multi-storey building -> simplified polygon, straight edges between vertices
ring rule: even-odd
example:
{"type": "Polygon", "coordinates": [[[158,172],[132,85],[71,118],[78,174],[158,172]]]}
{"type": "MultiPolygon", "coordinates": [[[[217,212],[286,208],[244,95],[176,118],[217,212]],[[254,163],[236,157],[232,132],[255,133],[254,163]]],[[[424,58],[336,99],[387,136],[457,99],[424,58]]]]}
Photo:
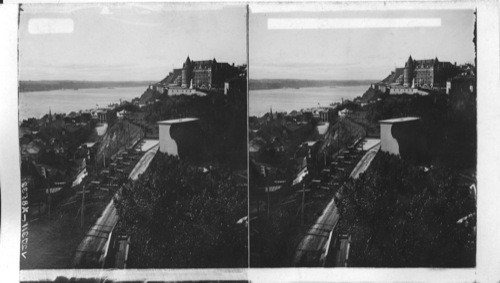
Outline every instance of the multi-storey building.
{"type": "Polygon", "coordinates": [[[224,88],[225,81],[238,76],[238,68],[225,62],[217,62],[215,58],[212,60],[192,61],[188,56],[181,69],[174,69],[161,83],[167,86],[174,87],[202,89],[224,88]]]}
{"type": "MultiPolygon", "coordinates": [[[[405,87],[421,88],[425,88],[429,89],[434,88],[442,88],[446,87],[446,81],[457,74],[458,70],[457,66],[448,62],[440,62],[437,57],[435,59],[417,60],[413,60],[411,55],[406,62],[402,76],[400,75],[396,82],[401,82],[402,80],[405,87]]],[[[395,73],[399,73],[397,68],[395,73]]]]}

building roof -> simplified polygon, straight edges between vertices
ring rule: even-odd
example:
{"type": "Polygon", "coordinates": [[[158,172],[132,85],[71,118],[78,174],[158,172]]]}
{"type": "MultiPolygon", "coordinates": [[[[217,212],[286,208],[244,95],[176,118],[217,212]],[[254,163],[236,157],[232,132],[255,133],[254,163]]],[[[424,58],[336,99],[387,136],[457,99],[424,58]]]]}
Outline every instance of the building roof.
{"type": "Polygon", "coordinates": [[[83,144],[87,145],[86,146],[86,147],[91,148],[97,143],[95,142],[87,142],[83,144]]]}
{"type": "Polygon", "coordinates": [[[181,77],[182,73],[182,69],[180,68],[178,69],[173,69],[173,71],[166,76],[162,81],[160,81],[161,83],[169,85],[169,84],[173,84],[177,78],[181,77]]]}
{"type": "Polygon", "coordinates": [[[322,135],[326,134],[327,131],[329,127],[329,123],[327,122],[323,123],[321,123],[317,125],[317,129],[319,134],[322,135]]]}
{"type": "Polygon", "coordinates": [[[261,147],[260,146],[260,145],[256,143],[251,141],[249,144],[249,151],[250,153],[254,153],[259,152],[261,147]]]}
{"type": "Polygon", "coordinates": [[[26,152],[29,154],[38,154],[40,150],[40,148],[36,146],[30,146],[26,148],[25,151],[26,152]]]}
{"type": "Polygon", "coordinates": [[[304,144],[308,144],[306,145],[310,147],[315,145],[318,141],[308,141],[304,142],[304,144]]]}
{"type": "Polygon", "coordinates": [[[379,120],[379,123],[384,124],[402,123],[407,122],[416,121],[421,119],[418,117],[402,117],[400,118],[395,118],[383,120],[379,120]]]}
{"type": "Polygon", "coordinates": [[[193,66],[194,64],[194,69],[207,69],[212,67],[212,63],[215,63],[215,61],[209,60],[202,60],[200,61],[192,61],[193,66]]]}
{"type": "Polygon", "coordinates": [[[418,60],[414,60],[414,64],[418,70],[419,67],[420,68],[430,68],[434,66],[434,64],[438,62],[436,57],[436,59],[428,59],[418,60]]]}
{"type": "Polygon", "coordinates": [[[158,120],[157,124],[168,125],[191,122],[199,120],[198,118],[178,118],[180,119],[175,119],[159,121],[158,120]]]}

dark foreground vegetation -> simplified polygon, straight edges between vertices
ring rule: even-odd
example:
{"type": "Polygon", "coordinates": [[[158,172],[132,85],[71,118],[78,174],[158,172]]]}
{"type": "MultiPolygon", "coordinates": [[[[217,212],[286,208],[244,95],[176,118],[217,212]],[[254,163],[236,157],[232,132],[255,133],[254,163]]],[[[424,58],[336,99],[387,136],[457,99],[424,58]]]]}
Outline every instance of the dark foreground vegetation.
{"type": "Polygon", "coordinates": [[[475,212],[476,205],[474,196],[460,174],[445,167],[437,166],[427,171],[402,160],[394,155],[379,152],[368,171],[350,186],[346,186],[342,194],[343,198],[339,205],[341,211],[343,230],[353,235],[348,265],[362,267],[475,267],[475,217],[466,224],[457,224],[458,220],[475,212]]]}
{"type": "Polygon", "coordinates": [[[202,168],[194,167],[172,156],[158,153],[147,171],[129,187],[124,187],[121,196],[116,203],[121,221],[119,229],[131,237],[131,245],[129,265],[132,268],[203,268],[230,267],[247,267],[247,230],[244,224],[237,224],[237,220],[247,215],[246,184],[239,185],[238,176],[223,168],[212,168],[206,173],[202,168]]]}

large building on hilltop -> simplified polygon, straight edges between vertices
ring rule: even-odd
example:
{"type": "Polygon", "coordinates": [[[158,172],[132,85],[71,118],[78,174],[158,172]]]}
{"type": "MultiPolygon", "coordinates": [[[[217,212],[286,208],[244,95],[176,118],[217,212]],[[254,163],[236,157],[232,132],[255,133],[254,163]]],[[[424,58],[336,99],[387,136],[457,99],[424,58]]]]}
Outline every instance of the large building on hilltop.
{"type": "Polygon", "coordinates": [[[390,83],[402,85],[406,87],[430,89],[439,88],[445,88],[447,80],[457,75],[459,69],[456,64],[453,64],[449,62],[440,62],[437,57],[434,59],[414,60],[410,55],[404,67],[405,68],[396,68],[390,78],[390,83]]]}
{"type": "Polygon", "coordinates": [[[181,69],[174,69],[165,79],[160,82],[168,87],[175,87],[199,89],[220,89],[224,88],[224,84],[227,80],[238,76],[238,68],[225,62],[217,62],[215,58],[211,60],[205,60],[197,61],[191,60],[188,56],[181,69]]]}

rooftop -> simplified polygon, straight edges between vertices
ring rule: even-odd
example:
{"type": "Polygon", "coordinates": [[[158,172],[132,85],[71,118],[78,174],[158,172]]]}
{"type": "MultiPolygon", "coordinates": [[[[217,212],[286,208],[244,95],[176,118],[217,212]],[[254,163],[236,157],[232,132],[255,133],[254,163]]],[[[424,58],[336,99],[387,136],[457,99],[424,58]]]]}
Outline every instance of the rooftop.
{"type": "Polygon", "coordinates": [[[317,125],[317,129],[320,135],[322,135],[326,134],[327,131],[329,127],[329,123],[327,122],[323,123],[317,125]]]}
{"type": "Polygon", "coordinates": [[[383,120],[379,120],[379,123],[383,124],[387,124],[400,123],[414,121],[420,120],[420,118],[418,117],[403,117],[399,118],[395,118],[383,120]]]}
{"type": "Polygon", "coordinates": [[[159,124],[170,125],[174,124],[183,123],[191,122],[199,120],[198,118],[181,118],[179,119],[175,119],[160,121],[156,122],[159,124]]]}
{"type": "Polygon", "coordinates": [[[88,142],[84,143],[88,148],[92,148],[96,143],[97,142],[88,142]]]}
{"type": "Polygon", "coordinates": [[[308,141],[304,142],[304,144],[308,144],[306,145],[310,147],[315,145],[318,141],[308,141]]]}

